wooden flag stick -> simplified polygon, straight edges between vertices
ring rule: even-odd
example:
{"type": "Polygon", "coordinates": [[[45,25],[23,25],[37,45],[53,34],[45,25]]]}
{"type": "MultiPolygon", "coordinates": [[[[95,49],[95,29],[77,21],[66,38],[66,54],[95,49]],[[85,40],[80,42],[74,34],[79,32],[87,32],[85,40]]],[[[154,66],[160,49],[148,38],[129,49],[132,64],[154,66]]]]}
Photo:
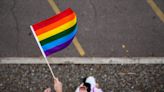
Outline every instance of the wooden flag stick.
{"type": "MultiPolygon", "coordinates": [[[[80,55],[83,56],[85,55],[85,51],[84,50],[80,44],[76,36],[73,40],[73,43],[80,55]]],[[[52,8],[55,13],[58,14],[60,13],[60,10],[56,4],[54,0],[48,0],[48,1],[52,8]]]]}
{"type": "Polygon", "coordinates": [[[32,26],[30,26],[31,29],[37,43],[39,47],[44,58],[47,64],[52,75],[54,79],[55,81],[56,79],[56,78],[49,63],[47,58],[38,40],[36,35],[32,26]]]}
{"type": "MultiPolygon", "coordinates": [[[[52,75],[54,79],[55,81],[56,79],[56,78],[54,74],[50,65],[47,58],[46,57],[45,55],[44,58],[49,68],[52,75]]],[[[44,52],[43,51],[43,53],[44,53],[44,52]]]]}

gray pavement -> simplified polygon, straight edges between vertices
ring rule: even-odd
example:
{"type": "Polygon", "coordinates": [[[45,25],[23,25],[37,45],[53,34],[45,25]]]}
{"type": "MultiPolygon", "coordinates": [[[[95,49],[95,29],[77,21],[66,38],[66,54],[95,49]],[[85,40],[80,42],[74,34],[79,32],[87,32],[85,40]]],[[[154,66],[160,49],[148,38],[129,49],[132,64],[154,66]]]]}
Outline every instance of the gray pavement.
{"type": "MultiPolygon", "coordinates": [[[[77,13],[78,19],[79,31],[77,36],[80,42],[86,53],[86,57],[159,57],[164,56],[164,42],[163,44],[164,38],[164,24],[158,17],[151,8],[145,0],[128,0],[124,1],[120,0],[84,0],[78,1],[68,0],[70,1],[64,0],[56,0],[58,5],[61,10],[71,7],[77,13]]],[[[0,57],[33,57],[42,56],[32,34],[29,26],[37,22],[47,18],[54,15],[54,13],[50,6],[46,0],[0,0],[0,40],[1,38],[0,45],[0,57]]],[[[75,57],[80,56],[73,45],[71,45],[66,49],[60,52],[55,54],[54,56],[60,56],[75,57]]],[[[164,3],[160,3],[160,7],[163,9],[164,3]]],[[[162,1],[156,0],[157,3],[162,1]]]]}
{"type": "MultiPolygon", "coordinates": [[[[162,65],[136,65],[138,64],[132,65],[82,65],[78,65],[70,64],[68,65],[52,65],[52,69],[57,77],[62,81],[63,85],[64,92],[73,92],[80,83],[81,79],[87,76],[95,76],[100,86],[104,91],[105,92],[164,92],[164,66],[162,65]]],[[[43,64],[44,65],[35,65],[37,64],[29,65],[19,65],[21,64],[14,65],[2,65],[1,63],[0,68],[1,66],[0,73],[0,91],[3,92],[43,92],[44,89],[48,87],[52,87],[53,80],[51,75],[48,69],[47,65],[43,64]]]]}
{"type": "Polygon", "coordinates": [[[163,8],[164,0],[154,0],[157,5],[159,6],[160,10],[164,12],[164,6],[163,8]]]}

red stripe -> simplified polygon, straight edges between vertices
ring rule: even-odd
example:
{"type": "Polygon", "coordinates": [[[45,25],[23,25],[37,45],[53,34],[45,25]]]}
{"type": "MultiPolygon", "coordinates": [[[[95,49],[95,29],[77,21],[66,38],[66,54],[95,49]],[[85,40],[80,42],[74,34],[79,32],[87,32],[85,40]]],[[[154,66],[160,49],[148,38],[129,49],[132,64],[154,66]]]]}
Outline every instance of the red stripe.
{"type": "Polygon", "coordinates": [[[53,23],[69,15],[73,13],[72,9],[70,8],[69,8],[64,11],[50,18],[45,20],[33,25],[34,31],[35,31],[41,28],[53,23]]]}

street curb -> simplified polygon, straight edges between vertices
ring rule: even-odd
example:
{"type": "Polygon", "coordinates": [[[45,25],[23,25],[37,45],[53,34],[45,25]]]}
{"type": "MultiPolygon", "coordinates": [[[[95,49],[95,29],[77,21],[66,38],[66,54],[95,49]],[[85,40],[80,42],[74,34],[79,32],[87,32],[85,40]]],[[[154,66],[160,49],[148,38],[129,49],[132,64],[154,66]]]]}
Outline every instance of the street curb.
{"type": "MultiPolygon", "coordinates": [[[[164,64],[164,57],[134,57],[130,58],[118,57],[109,57],[111,58],[103,57],[51,57],[53,58],[48,58],[48,60],[50,63],[51,64],[164,64]]],[[[29,57],[7,57],[3,58],[0,58],[0,64],[46,64],[45,60],[43,59],[45,58],[29,57]]]]}

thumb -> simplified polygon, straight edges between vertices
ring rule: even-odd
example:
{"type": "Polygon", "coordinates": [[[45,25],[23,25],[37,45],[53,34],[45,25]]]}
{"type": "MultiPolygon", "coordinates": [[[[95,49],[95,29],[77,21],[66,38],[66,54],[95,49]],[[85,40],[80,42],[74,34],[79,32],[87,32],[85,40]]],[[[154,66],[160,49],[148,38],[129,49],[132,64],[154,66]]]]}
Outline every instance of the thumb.
{"type": "Polygon", "coordinates": [[[58,78],[55,78],[54,81],[54,83],[57,83],[59,81],[58,78]]]}

